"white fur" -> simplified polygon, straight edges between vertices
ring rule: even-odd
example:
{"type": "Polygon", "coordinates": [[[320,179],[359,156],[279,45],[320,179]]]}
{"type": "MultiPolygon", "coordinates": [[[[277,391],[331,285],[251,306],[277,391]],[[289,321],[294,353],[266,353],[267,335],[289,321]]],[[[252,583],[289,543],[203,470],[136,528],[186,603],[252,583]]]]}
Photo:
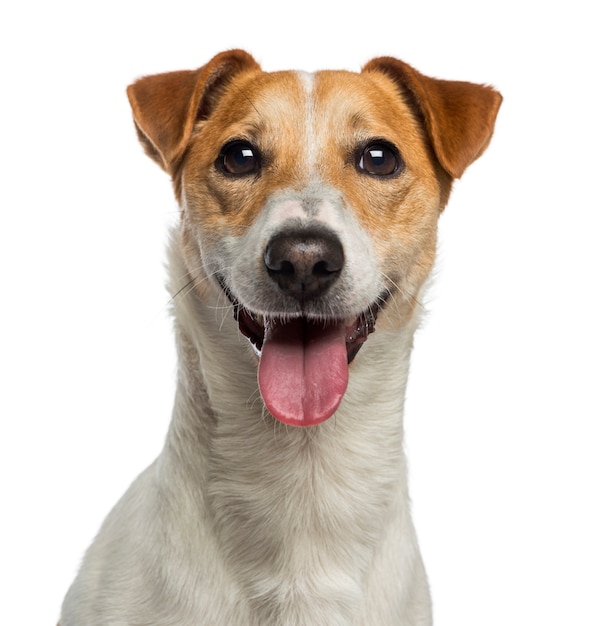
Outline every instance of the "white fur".
{"type": "MultiPolygon", "coordinates": [[[[402,333],[377,332],[363,348],[365,358],[354,364],[348,390],[336,415],[317,429],[288,428],[268,417],[257,394],[256,375],[257,359],[231,319],[225,319],[191,293],[174,301],[180,368],[172,423],[160,458],[137,479],[106,520],[65,600],[60,626],[202,625],[247,626],[360,626],[427,625],[431,623],[428,588],[410,517],[402,439],[402,409],[414,323],[402,333]],[[401,356],[392,363],[391,352],[401,356]]],[[[176,245],[172,246],[171,281],[178,288],[186,272],[176,245]]]]}
{"type": "MultiPolygon", "coordinates": [[[[201,298],[197,290],[184,290],[173,301],[179,363],[178,384],[172,420],[164,448],[158,459],[136,480],[105,521],[65,599],[60,626],[429,626],[431,622],[429,591],[410,515],[402,424],[403,405],[413,333],[418,322],[417,313],[400,331],[377,327],[350,368],[349,387],[336,414],[324,423],[308,429],[287,427],[267,414],[257,387],[257,355],[239,331],[225,294],[208,278],[201,298]]],[[[226,239],[213,247],[199,240],[204,277],[221,271],[230,289],[247,306],[260,312],[272,298],[286,314],[286,304],[269,279],[259,280],[255,266],[271,234],[292,221],[323,223],[339,236],[346,252],[346,265],[333,291],[336,317],[354,316],[374,302],[385,287],[369,235],[362,229],[340,193],[315,180],[310,162],[306,190],[285,192],[269,198],[257,222],[242,237],[226,239]]],[[[170,269],[172,294],[180,291],[190,278],[183,259],[180,232],[175,232],[171,248],[170,269]]],[[[318,316],[335,312],[318,309],[309,313],[318,316]]],[[[309,143],[307,155],[316,152],[309,143]]],[[[313,123],[309,106],[308,127],[313,123]]],[[[305,78],[309,91],[313,79],[305,78]]]]}
{"type": "Polygon", "coordinates": [[[208,274],[221,273],[232,291],[241,303],[252,310],[267,314],[277,311],[287,313],[291,304],[265,272],[262,255],[257,252],[264,250],[271,237],[290,224],[301,228],[316,225],[324,226],[339,238],[346,253],[346,261],[341,275],[336,284],[331,287],[328,298],[306,304],[306,315],[317,317],[328,315],[343,320],[368,308],[388,287],[378,265],[370,236],[360,227],[353,210],[346,204],[341,194],[323,184],[315,183],[300,192],[289,191],[275,193],[268,201],[260,216],[243,236],[226,240],[212,253],[208,253],[204,260],[208,274]]]}

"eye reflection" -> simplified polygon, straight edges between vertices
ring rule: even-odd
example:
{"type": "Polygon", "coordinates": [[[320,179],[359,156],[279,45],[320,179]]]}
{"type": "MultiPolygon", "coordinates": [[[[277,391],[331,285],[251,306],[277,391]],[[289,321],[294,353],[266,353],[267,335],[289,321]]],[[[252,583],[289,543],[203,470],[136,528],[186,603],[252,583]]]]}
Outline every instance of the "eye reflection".
{"type": "Polygon", "coordinates": [[[234,176],[244,176],[258,171],[260,167],[259,153],[251,144],[245,141],[236,140],[226,144],[222,149],[219,157],[216,163],[217,168],[224,172],[234,176]]]}
{"type": "Polygon", "coordinates": [[[391,176],[401,169],[403,163],[397,151],[394,147],[382,142],[376,142],[368,145],[362,150],[359,156],[357,164],[359,169],[371,175],[378,176],[391,176]]]}

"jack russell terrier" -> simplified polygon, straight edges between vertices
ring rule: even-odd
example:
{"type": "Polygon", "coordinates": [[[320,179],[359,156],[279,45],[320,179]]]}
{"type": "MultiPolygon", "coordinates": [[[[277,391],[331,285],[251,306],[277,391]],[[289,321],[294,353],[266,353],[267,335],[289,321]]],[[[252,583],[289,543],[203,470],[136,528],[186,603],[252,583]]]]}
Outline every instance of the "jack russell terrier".
{"type": "Polygon", "coordinates": [[[175,406],[164,449],[158,459],[140,475],[106,519],[64,601],[60,626],[425,626],[432,623],[430,593],[410,513],[403,439],[403,406],[413,334],[420,320],[422,291],[434,263],[438,217],[447,202],[453,181],[487,148],[502,97],[488,86],[429,78],[395,58],[374,58],[358,73],[339,71],[265,73],[248,53],[234,49],[217,55],[202,68],[143,77],[128,88],[137,133],[148,155],[170,175],[181,213],[171,241],[169,266],[179,365],[175,406]]]}

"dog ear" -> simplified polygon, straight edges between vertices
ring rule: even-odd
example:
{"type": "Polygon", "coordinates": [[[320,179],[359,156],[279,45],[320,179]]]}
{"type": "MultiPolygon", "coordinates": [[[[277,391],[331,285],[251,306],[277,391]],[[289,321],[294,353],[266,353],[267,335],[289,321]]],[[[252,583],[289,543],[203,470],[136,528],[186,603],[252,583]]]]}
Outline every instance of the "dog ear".
{"type": "Polygon", "coordinates": [[[385,74],[393,80],[416,108],[424,119],[427,132],[433,146],[437,159],[446,172],[454,178],[459,178],[467,167],[483,153],[490,141],[493,132],[495,120],[503,97],[493,88],[468,82],[442,80],[424,76],[406,63],[390,57],[381,57],[369,61],[363,68],[363,72],[372,72],[377,71],[385,74]]]}
{"type": "Polygon", "coordinates": [[[196,122],[208,118],[226,86],[234,76],[244,71],[259,70],[260,67],[250,54],[241,50],[230,50],[217,55],[208,63],[195,71],[179,71],[147,76],[139,79],[127,88],[127,93],[132,109],[138,136],[147,154],[169,173],[173,174],[176,164],[184,152],[196,122]]]}

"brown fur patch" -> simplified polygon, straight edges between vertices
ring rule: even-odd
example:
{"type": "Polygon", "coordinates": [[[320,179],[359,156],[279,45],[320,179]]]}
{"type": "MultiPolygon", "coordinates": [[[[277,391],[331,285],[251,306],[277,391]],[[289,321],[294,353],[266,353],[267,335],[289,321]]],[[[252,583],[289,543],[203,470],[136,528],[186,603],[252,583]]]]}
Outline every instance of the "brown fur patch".
{"type": "Polygon", "coordinates": [[[396,307],[404,320],[414,306],[415,296],[432,268],[435,254],[438,216],[449,198],[452,182],[488,146],[501,96],[487,86],[428,78],[401,61],[387,57],[371,60],[359,74],[345,71],[321,71],[305,82],[297,72],[264,73],[246,52],[232,51],[220,54],[199,70],[145,77],[128,89],[141,142],[149,154],[172,175],[175,191],[182,208],[184,244],[191,274],[200,273],[198,233],[207,241],[219,242],[223,237],[242,236],[277,191],[303,190],[317,181],[341,192],[344,202],[371,237],[383,274],[396,281],[406,301],[396,307]],[[392,177],[371,176],[357,168],[358,151],[372,141],[386,141],[398,149],[404,164],[392,177]],[[215,164],[224,145],[233,140],[245,140],[258,151],[262,166],[257,174],[242,177],[225,175],[215,164]]]}

